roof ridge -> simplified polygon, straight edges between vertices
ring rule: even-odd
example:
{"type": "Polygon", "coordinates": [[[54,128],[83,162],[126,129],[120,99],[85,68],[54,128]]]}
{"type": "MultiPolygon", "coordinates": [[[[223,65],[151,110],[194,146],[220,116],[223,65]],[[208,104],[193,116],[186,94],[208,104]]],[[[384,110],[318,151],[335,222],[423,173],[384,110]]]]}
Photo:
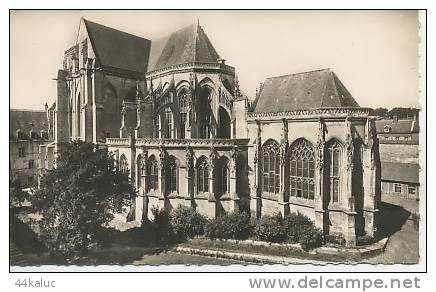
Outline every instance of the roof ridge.
{"type": "Polygon", "coordinates": [[[293,76],[303,74],[318,72],[322,71],[333,72],[331,73],[335,72],[330,68],[321,68],[323,69],[319,69],[307,71],[299,72],[288,74],[276,76],[265,78],[268,79],[279,78],[293,76]]]}
{"type": "MultiPolygon", "coordinates": [[[[124,31],[108,26],[92,21],[87,19],[83,17],[82,17],[86,26],[86,22],[90,22],[90,23],[98,25],[115,31],[121,33],[135,37],[147,40],[149,40],[149,39],[124,31]]],[[[89,31],[88,32],[89,34],[89,31]]]]}

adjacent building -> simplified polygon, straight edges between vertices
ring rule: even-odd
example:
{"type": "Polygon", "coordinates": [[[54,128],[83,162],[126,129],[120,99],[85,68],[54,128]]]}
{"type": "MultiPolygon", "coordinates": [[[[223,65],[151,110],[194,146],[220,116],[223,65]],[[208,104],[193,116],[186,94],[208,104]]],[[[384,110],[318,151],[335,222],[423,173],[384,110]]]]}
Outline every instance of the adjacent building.
{"type": "Polygon", "coordinates": [[[57,76],[57,100],[52,111],[54,144],[41,147],[41,156],[53,158],[54,163],[46,167],[54,167],[58,150],[63,144],[75,139],[96,143],[114,152],[120,169],[129,173],[139,193],[129,216],[134,221],[151,216],[151,206],[171,209],[180,204],[190,206],[209,217],[214,217],[232,211],[250,211],[253,216],[259,217],[267,214],[297,212],[305,213],[327,234],[337,234],[345,237],[348,244],[355,244],[357,236],[366,234],[372,236],[377,234],[380,194],[380,163],[376,125],[369,108],[362,109],[332,70],[326,69],[268,78],[251,105],[248,97],[240,90],[235,69],[220,56],[199,23],[181,29],[163,38],[151,41],[86,20],[81,18],[76,43],[65,52],[64,63],[57,76]]]}
{"type": "Polygon", "coordinates": [[[49,132],[49,122],[47,114],[47,110],[43,110],[39,111],[11,109],[10,112],[10,127],[9,146],[10,150],[9,157],[9,163],[10,175],[13,180],[18,180],[23,187],[36,187],[38,179],[38,171],[39,147],[44,144],[50,139],[49,132]]]}

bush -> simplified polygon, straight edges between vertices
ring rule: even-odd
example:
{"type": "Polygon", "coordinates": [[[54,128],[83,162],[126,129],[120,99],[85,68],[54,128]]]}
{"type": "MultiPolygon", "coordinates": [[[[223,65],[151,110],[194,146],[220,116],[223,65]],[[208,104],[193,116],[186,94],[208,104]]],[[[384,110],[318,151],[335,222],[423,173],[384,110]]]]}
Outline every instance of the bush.
{"type": "Polygon", "coordinates": [[[340,245],[344,246],[346,243],[346,242],[345,238],[341,235],[330,234],[325,236],[325,242],[328,243],[334,244],[336,245],[340,245]]]}
{"type": "Polygon", "coordinates": [[[154,217],[152,223],[156,232],[157,237],[157,241],[160,243],[169,243],[173,241],[175,236],[171,225],[170,216],[169,212],[165,209],[159,209],[159,208],[155,206],[153,207],[152,207],[151,211],[154,217]]]}
{"type": "Polygon", "coordinates": [[[287,237],[287,240],[292,243],[296,243],[300,242],[301,237],[304,232],[306,232],[306,229],[311,227],[314,228],[314,223],[306,216],[300,213],[291,213],[287,215],[286,215],[284,219],[283,218],[283,223],[287,237]]]}
{"type": "Polygon", "coordinates": [[[204,234],[204,228],[207,222],[207,218],[197,212],[192,208],[180,205],[170,214],[170,223],[173,231],[178,240],[184,240],[188,238],[192,238],[197,235],[200,235],[204,234]]]}
{"type": "Polygon", "coordinates": [[[322,246],[323,242],[323,234],[322,230],[313,226],[309,226],[305,225],[301,230],[301,232],[299,242],[304,250],[309,250],[318,247],[322,246]]]}
{"type": "Polygon", "coordinates": [[[280,213],[272,216],[264,216],[259,219],[254,229],[254,234],[257,239],[263,241],[278,243],[285,242],[287,238],[285,229],[283,225],[283,218],[280,213]]]}
{"type": "Polygon", "coordinates": [[[253,227],[251,223],[249,214],[245,212],[236,212],[228,214],[212,219],[207,222],[205,226],[205,236],[212,239],[234,239],[243,240],[248,238],[252,233],[253,227]]]}

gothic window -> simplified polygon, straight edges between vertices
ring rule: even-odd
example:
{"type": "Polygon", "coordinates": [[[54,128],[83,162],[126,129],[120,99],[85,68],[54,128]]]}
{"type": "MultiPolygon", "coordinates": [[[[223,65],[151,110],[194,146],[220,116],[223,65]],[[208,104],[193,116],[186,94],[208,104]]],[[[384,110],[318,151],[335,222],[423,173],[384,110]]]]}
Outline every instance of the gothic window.
{"type": "Polygon", "coordinates": [[[157,191],[158,189],[158,166],[157,162],[154,158],[153,155],[149,160],[148,166],[149,166],[148,170],[149,176],[149,190],[157,191]]]}
{"type": "Polygon", "coordinates": [[[173,118],[173,114],[170,108],[166,108],[165,111],[165,115],[167,126],[166,124],[165,138],[173,138],[174,124],[173,118]]]}
{"type": "Polygon", "coordinates": [[[199,193],[209,192],[209,185],[208,181],[209,177],[209,169],[207,161],[204,157],[198,161],[197,166],[197,189],[199,193]]]}
{"type": "Polygon", "coordinates": [[[166,192],[169,193],[177,192],[178,180],[177,181],[178,175],[177,177],[178,169],[177,164],[175,158],[171,155],[168,160],[168,162],[165,169],[165,180],[166,192]]]}
{"type": "Polygon", "coordinates": [[[189,103],[187,95],[185,90],[184,90],[179,94],[180,106],[180,138],[184,139],[185,138],[185,134],[187,119],[187,114],[189,110],[189,103]]]}
{"type": "Polygon", "coordinates": [[[140,154],[137,158],[137,164],[136,162],[137,168],[137,180],[138,188],[142,187],[143,185],[143,180],[145,176],[145,171],[144,162],[141,155],[140,154]]]}
{"type": "Polygon", "coordinates": [[[315,172],[314,151],[312,145],[308,141],[304,139],[300,139],[293,144],[290,150],[290,195],[294,197],[312,200],[314,199],[314,193],[315,185],[314,176],[315,172]]]}
{"type": "Polygon", "coordinates": [[[119,162],[120,167],[120,171],[125,174],[128,174],[128,162],[126,157],[123,153],[120,157],[119,162]]]}
{"type": "Polygon", "coordinates": [[[215,172],[215,178],[216,182],[215,189],[215,193],[219,194],[223,194],[228,192],[229,191],[228,187],[229,183],[229,174],[228,161],[225,157],[221,157],[218,161],[216,166],[214,170],[215,172]]]}
{"type": "Polygon", "coordinates": [[[327,169],[328,175],[329,190],[330,194],[330,199],[332,203],[336,203],[340,202],[341,184],[341,178],[340,174],[341,166],[341,147],[339,143],[335,140],[328,144],[327,149],[326,158],[328,165],[327,169]]]}
{"type": "Polygon", "coordinates": [[[269,140],[263,145],[262,150],[263,164],[262,162],[263,184],[263,191],[270,193],[279,193],[280,187],[280,157],[279,146],[277,142],[273,140],[269,140]]]}
{"type": "Polygon", "coordinates": [[[198,110],[200,131],[199,136],[200,134],[200,138],[210,138],[211,122],[211,97],[212,91],[213,90],[208,87],[203,87],[200,91],[198,103],[198,110]]]}
{"type": "Polygon", "coordinates": [[[77,103],[76,108],[77,106],[76,113],[76,128],[77,132],[76,133],[76,137],[80,138],[81,136],[81,117],[82,119],[81,110],[81,97],[79,93],[77,100],[77,103]]]}
{"type": "Polygon", "coordinates": [[[160,138],[161,126],[161,119],[160,115],[157,115],[154,120],[154,137],[156,138],[160,138]]]}

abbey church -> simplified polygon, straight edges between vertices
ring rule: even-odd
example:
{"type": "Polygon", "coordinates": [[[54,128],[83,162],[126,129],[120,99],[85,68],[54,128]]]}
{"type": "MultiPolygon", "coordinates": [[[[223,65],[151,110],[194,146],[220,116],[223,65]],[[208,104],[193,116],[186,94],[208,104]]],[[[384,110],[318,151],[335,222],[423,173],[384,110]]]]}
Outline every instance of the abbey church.
{"type": "Polygon", "coordinates": [[[266,79],[253,101],[240,89],[235,71],[217,51],[199,23],[181,29],[161,39],[149,40],[107,27],[81,18],[76,43],[65,51],[63,65],[58,71],[56,103],[48,110],[50,118],[49,133],[54,142],[40,146],[40,172],[56,166],[56,155],[63,144],[76,139],[92,142],[113,152],[121,170],[128,172],[138,193],[127,220],[140,220],[151,217],[151,207],[173,209],[180,204],[192,207],[210,218],[229,212],[247,211],[257,217],[278,213],[299,212],[309,217],[326,234],[343,236],[349,245],[355,245],[357,235],[375,236],[378,230],[380,195],[380,164],[378,142],[372,110],[360,106],[334,72],[329,69],[290,74],[266,79]]]}

